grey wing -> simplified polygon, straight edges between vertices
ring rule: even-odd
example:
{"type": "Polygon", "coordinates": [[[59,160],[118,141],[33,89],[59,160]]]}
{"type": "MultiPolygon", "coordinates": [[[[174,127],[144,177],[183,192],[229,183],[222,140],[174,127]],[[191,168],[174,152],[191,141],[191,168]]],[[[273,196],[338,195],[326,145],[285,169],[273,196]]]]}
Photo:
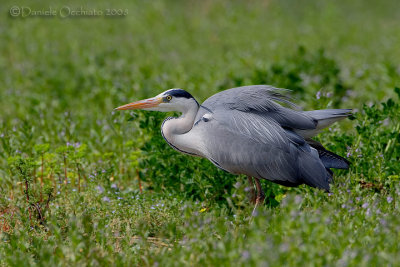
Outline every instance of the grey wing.
{"type": "Polygon", "coordinates": [[[191,130],[199,135],[204,148],[203,155],[220,168],[235,174],[244,174],[255,177],[267,179],[277,183],[289,186],[293,186],[305,183],[311,186],[329,190],[329,184],[330,176],[327,172],[317,156],[313,155],[307,143],[294,132],[287,132],[275,121],[256,114],[246,113],[236,110],[227,111],[223,109],[217,109],[209,113],[204,113],[191,130]]]}
{"type": "Polygon", "coordinates": [[[311,116],[304,112],[295,110],[281,106],[277,102],[285,103],[291,106],[296,106],[282,93],[286,93],[290,90],[276,88],[264,85],[255,85],[251,86],[246,86],[229,89],[216,94],[207,99],[201,106],[195,121],[197,122],[205,113],[217,110],[227,110],[225,111],[235,110],[256,114],[262,117],[272,119],[284,127],[295,129],[307,130],[316,128],[318,121],[311,116]]]}

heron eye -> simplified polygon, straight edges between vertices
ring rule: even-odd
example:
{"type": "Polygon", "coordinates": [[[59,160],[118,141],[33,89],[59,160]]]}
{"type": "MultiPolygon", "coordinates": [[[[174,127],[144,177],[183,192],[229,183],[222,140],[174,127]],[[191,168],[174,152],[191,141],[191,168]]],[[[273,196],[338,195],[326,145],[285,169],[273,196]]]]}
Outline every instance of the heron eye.
{"type": "Polygon", "coordinates": [[[172,100],[172,96],[171,95],[167,95],[166,98],[168,101],[172,100]]]}

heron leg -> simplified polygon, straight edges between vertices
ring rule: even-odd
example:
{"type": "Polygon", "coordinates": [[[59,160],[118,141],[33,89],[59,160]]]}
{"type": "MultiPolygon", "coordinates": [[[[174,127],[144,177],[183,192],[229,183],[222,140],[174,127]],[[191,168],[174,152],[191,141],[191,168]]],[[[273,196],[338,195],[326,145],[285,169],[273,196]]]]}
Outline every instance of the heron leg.
{"type": "Polygon", "coordinates": [[[265,194],[264,193],[259,179],[257,178],[255,178],[255,180],[257,191],[256,206],[257,204],[261,204],[263,203],[265,198],[265,194]]]}
{"type": "Polygon", "coordinates": [[[252,215],[255,216],[255,212],[258,206],[258,205],[262,205],[264,201],[265,197],[265,195],[262,189],[260,181],[258,178],[254,178],[255,180],[256,187],[257,191],[257,195],[255,203],[255,207],[254,207],[252,215]]]}
{"type": "Polygon", "coordinates": [[[249,193],[250,192],[249,198],[250,196],[250,202],[253,204],[257,203],[256,202],[256,193],[255,191],[253,178],[251,176],[247,176],[249,187],[250,189],[249,193]]]}

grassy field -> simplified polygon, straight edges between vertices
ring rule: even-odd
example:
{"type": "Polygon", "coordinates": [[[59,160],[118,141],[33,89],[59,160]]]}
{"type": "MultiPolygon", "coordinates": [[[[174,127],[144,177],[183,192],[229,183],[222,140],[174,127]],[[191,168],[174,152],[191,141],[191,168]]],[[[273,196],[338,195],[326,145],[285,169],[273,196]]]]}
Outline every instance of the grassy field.
{"type": "Polygon", "coordinates": [[[83,17],[70,15],[70,10],[81,10],[81,3],[73,0],[63,4],[46,1],[35,2],[14,0],[0,2],[0,266],[121,266],[280,266],[285,265],[316,266],[400,266],[400,163],[400,49],[399,1],[276,1],[112,1],[90,1],[82,10],[102,11],[104,15],[83,17]],[[165,143],[160,134],[161,121],[169,114],[137,112],[113,112],[114,107],[176,87],[188,90],[200,101],[221,90],[249,84],[265,84],[292,89],[295,101],[306,109],[331,108],[353,108],[355,112],[351,118],[333,126],[316,138],[329,148],[352,162],[350,170],[337,171],[330,194],[303,186],[289,189],[264,181],[267,199],[254,218],[248,199],[245,177],[224,173],[205,160],[178,154],[165,143]],[[51,8],[57,12],[55,16],[34,16],[32,12],[51,8]],[[15,18],[9,14],[14,5],[23,12],[15,18]]]}

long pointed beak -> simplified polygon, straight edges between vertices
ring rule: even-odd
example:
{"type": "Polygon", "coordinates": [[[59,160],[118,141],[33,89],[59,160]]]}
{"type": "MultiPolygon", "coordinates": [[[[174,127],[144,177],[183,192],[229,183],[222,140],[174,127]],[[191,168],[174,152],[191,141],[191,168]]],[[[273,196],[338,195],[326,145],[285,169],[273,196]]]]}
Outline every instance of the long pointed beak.
{"type": "Polygon", "coordinates": [[[160,97],[155,97],[151,98],[134,102],[115,108],[115,110],[124,110],[141,109],[145,109],[149,108],[156,107],[161,103],[162,103],[162,98],[160,97]]]}

